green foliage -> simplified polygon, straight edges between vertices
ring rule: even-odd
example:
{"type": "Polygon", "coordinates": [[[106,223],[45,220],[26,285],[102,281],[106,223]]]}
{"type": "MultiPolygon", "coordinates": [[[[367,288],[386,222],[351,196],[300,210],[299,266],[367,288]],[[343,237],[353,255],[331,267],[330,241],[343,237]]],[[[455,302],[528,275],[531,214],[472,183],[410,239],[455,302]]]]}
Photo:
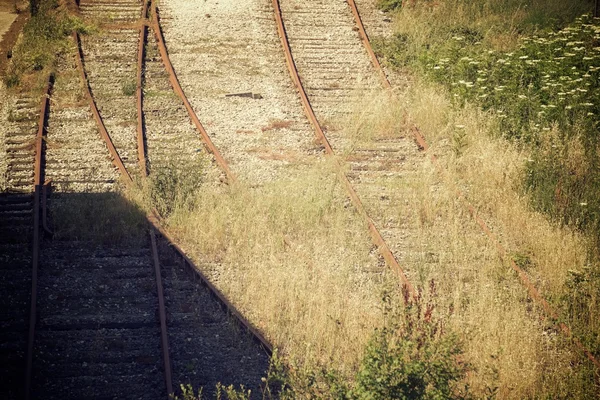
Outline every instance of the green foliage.
{"type": "Polygon", "coordinates": [[[137,85],[135,81],[127,81],[129,82],[124,82],[122,85],[122,91],[124,95],[128,96],[132,96],[136,93],[137,85]]]}
{"type": "MultiPolygon", "coordinates": [[[[387,309],[388,321],[384,327],[376,331],[368,346],[358,374],[356,387],[352,392],[352,397],[358,399],[436,399],[465,398],[465,388],[460,388],[459,382],[466,374],[468,366],[460,361],[462,351],[460,342],[455,335],[444,331],[443,320],[434,318],[434,306],[431,302],[425,305],[420,294],[414,301],[407,301],[405,310],[387,309]]],[[[431,288],[435,289],[432,281],[431,288]]]]}
{"type": "Polygon", "coordinates": [[[167,217],[171,214],[178,208],[190,207],[193,200],[195,191],[199,189],[203,181],[203,174],[204,166],[201,160],[179,165],[172,163],[151,169],[146,185],[146,190],[151,206],[155,208],[161,216],[167,217]]]}
{"type": "Polygon", "coordinates": [[[74,31],[82,33],[88,33],[92,31],[91,27],[84,24],[80,18],[70,15],[64,7],[59,7],[57,1],[32,2],[37,10],[23,28],[23,35],[14,52],[8,74],[3,79],[7,87],[16,87],[23,81],[22,75],[52,67],[53,62],[57,55],[65,51],[68,45],[68,36],[74,31]]]}
{"type": "MultiPolygon", "coordinates": [[[[242,384],[238,390],[233,385],[225,386],[218,382],[215,389],[214,400],[250,400],[251,396],[251,391],[245,389],[242,384]]],[[[169,396],[173,400],[205,400],[206,398],[204,395],[202,387],[195,391],[191,384],[183,385],[181,383],[180,388],[182,393],[182,397],[174,395],[169,396]]]]}
{"type": "Polygon", "coordinates": [[[378,0],[377,4],[378,8],[379,8],[384,11],[390,11],[401,8],[402,6],[402,1],[404,0],[378,0]]]}
{"type": "Polygon", "coordinates": [[[510,52],[498,52],[482,49],[477,36],[456,33],[437,60],[430,59],[433,55],[425,57],[432,77],[436,80],[446,83],[453,92],[460,99],[479,103],[483,108],[497,111],[503,134],[511,138],[523,138],[532,142],[554,125],[567,132],[574,133],[574,127],[590,132],[597,128],[600,121],[600,82],[600,23],[588,16],[583,16],[572,25],[559,31],[523,38],[519,48],[510,52]]]}
{"type": "MultiPolygon", "coordinates": [[[[591,237],[589,266],[580,271],[569,271],[569,279],[563,294],[555,300],[561,307],[561,314],[578,338],[595,354],[600,354],[599,330],[600,288],[600,159],[600,20],[580,13],[591,10],[592,2],[579,2],[499,0],[449,0],[438,8],[422,9],[405,15],[418,17],[412,30],[404,27],[394,38],[378,42],[377,51],[396,67],[408,67],[447,87],[452,94],[457,108],[471,102],[497,116],[498,134],[529,149],[531,156],[525,162],[522,185],[534,209],[542,211],[557,221],[579,228],[591,237]]],[[[579,375],[572,381],[582,394],[574,397],[587,398],[598,392],[592,365],[582,358],[575,356],[572,362],[579,375]]],[[[513,254],[515,262],[526,270],[534,266],[527,254],[513,254]]],[[[460,155],[461,139],[455,131],[452,140],[452,151],[460,155]]]]}
{"type": "Polygon", "coordinates": [[[486,49],[462,35],[455,35],[446,47],[437,54],[430,53],[421,57],[432,78],[447,85],[453,93],[459,105],[466,101],[477,103],[485,110],[493,110],[500,121],[500,133],[506,137],[529,143],[533,150],[533,158],[527,162],[523,186],[531,195],[532,205],[564,223],[573,225],[594,235],[600,244],[600,138],[597,133],[600,128],[600,21],[584,15],[564,29],[523,38],[518,48],[510,52],[498,52],[486,49]]]}
{"type": "Polygon", "coordinates": [[[18,74],[13,70],[12,69],[8,71],[7,72],[5,76],[4,75],[3,81],[7,88],[12,88],[18,86],[20,82],[20,78],[18,74]]]}
{"type": "Polygon", "coordinates": [[[461,383],[470,367],[461,361],[462,345],[456,335],[445,331],[443,318],[436,317],[434,308],[435,286],[432,280],[430,284],[431,301],[425,302],[421,294],[412,299],[404,292],[404,306],[393,305],[389,295],[384,295],[386,322],[383,327],[375,331],[366,349],[358,371],[353,380],[339,372],[325,368],[315,368],[309,371],[286,368],[275,353],[266,383],[265,398],[297,399],[303,398],[362,400],[417,399],[461,399],[468,398],[468,388],[461,383]]]}

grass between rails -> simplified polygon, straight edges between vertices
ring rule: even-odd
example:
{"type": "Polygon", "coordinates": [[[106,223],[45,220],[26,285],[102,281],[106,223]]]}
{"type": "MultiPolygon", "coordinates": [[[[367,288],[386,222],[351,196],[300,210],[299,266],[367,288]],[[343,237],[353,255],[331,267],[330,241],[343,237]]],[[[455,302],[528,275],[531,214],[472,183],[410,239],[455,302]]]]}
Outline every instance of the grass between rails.
{"type": "Polygon", "coordinates": [[[487,220],[512,255],[519,255],[522,263],[543,293],[563,293],[568,277],[565,265],[574,268],[586,266],[586,240],[571,230],[556,228],[541,215],[530,211],[526,199],[515,190],[514,182],[521,177],[523,152],[498,140],[491,140],[483,133],[497,125],[496,119],[474,107],[454,108],[449,94],[435,85],[414,79],[409,87],[397,95],[400,100],[392,100],[385,95],[361,106],[359,116],[347,129],[360,148],[380,136],[387,138],[394,135],[410,136],[412,124],[418,125],[431,143],[439,161],[449,172],[440,175],[430,161],[420,165],[415,178],[405,175],[385,180],[390,192],[400,194],[393,209],[366,204],[375,220],[395,219],[412,228],[410,241],[400,261],[416,284],[423,286],[431,279],[437,283],[437,307],[442,310],[454,310],[444,318],[449,331],[459,334],[464,343],[463,359],[472,369],[465,380],[473,397],[524,398],[548,397],[553,398],[592,398],[597,388],[592,365],[582,358],[552,324],[541,319],[543,314],[530,299],[510,267],[499,260],[496,249],[470,217],[464,204],[454,194],[455,181],[480,211],[480,215],[487,220]]]}
{"type": "MultiPolygon", "coordinates": [[[[331,160],[319,162],[304,176],[270,183],[257,188],[250,188],[239,182],[228,188],[185,179],[192,173],[167,172],[174,167],[166,166],[164,173],[156,169],[138,195],[141,202],[153,207],[165,200],[170,205],[162,208],[169,227],[207,275],[247,318],[260,328],[279,350],[276,366],[266,379],[270,389],[265,392],[266,398],[387,398],[386,393],[453,393],[468,366],[456,362],[455,356],[462,351],[461,343],[447,329],[437,325],[437,312],[425,299],[415,302],[415,310],[405,315],[399,281],[377,257],[364,223],[356,214],[346,197],[337,178],[336,163],[331,160]],[[425,346],[407,347],[398,342],[397,332],[425,346]],[[407,368],[399,371],[397,362],[405,359],[407,368]],[[169,177],[178,182],[174,187],[164,182],[169,177]],[[160,195],[165,192],[177,192],[174,197],[160,195]]],[[[188,390],[189,399],[199,396],[188,390]]]]}
{"type": "Polygon", "coordinates": [[[382,320],[381,293],[394,282],[383,265],[379,265],[363,223],[345,208],[347,204],[340,186],[336,182],[333,166],[323,162],[304,177],[270,184],[252,189],[241,183],[228,187],[209,188],[178,198],[167,219],[169,226],[205,268],[207,273],[268,336],[282,350],[284,355],[300,366],[304,364],[330,364],[350,370],[357,365],[360,351],[370,332],[382,320]]]}
{"type": "MultiPolygon", "coordinates": [[[[508,249],[513,259],[524,269],[588,348],[598,356],[599,265],[597,255],[597,234],[595,203],[598,187],[595,182],[597,122],[596,111],[583,108],[597,107],[595,83],[584,81],[596,72],[594,48],[597,37],[597,21],[576,17],[592,8],[587,3],[464,1],[457,0],[438,3],[422,2],[401,9],[396,15],[397,35],[392,39],[379,42],[379,50],[392,64],[406,72],[412,71],[412,88],[400,94],[403,104],[398,105],[402,118],[395,121],[400,131],[409,132],[410,126],[402,126],[402,121],[417,125],[424,134],[446,170],[442,184],[460,188],[508,249]],[[546,216],[531,211],[531,205],[561,224],[549,223],[546,216]],[[574,228],[582,228],[585,236],[564,225],[565,221],[574,228]],[[563,31],[557,31],[571,21],[576,21],[563,31]],[[502,137],[512,139],[512,144],[505,142],[502,137]]],[[[593,397],[598,389],[598,380],[580,359],[577,398],[593,397]]],[[[546,388],[532,397],[558,394],[546,388]]],[[[564,362],[557,370],[570,371],[570,365],[564,362]]],[[[516,280],[509,275],[507,282],[516,280]]]]}

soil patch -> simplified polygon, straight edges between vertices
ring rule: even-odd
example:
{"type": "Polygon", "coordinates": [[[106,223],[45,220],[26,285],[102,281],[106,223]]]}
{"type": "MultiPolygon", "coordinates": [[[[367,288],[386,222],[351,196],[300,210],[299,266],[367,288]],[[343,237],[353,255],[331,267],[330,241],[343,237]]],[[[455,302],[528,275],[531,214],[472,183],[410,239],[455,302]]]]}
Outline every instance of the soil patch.
{"type": "Polygon", "coordinates": [[[29,16],[28,10],[26,2],[17,2],[9,0],[0,0],[0,76],[4,75],[8,61],[10,56],[10,52],[14,46],[23,27],[29,16]]]}

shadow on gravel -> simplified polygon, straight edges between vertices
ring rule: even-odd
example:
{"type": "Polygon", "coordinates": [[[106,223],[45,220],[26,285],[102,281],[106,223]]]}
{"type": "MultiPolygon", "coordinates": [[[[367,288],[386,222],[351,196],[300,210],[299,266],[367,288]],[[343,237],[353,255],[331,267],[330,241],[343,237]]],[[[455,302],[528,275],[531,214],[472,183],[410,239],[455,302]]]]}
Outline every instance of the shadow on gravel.
{"type": "MultiPolygon", "coordinates": [[[[53,233],[44,232],[40,253],[36,323],[33,359],[32,398],[57,399],[104,398],[135,399],[167,399],[161,342],[156,277],[148,224],[144,213],[117,193],[57,193],[50,195],[48,206],[48,227],[53,233]]],[[[165,301],[172,383],[178,395],[180,384],[190,384],[195,388],[203,387],[204,398],[213,398],[217,383],[250,389],[254,398],[261,398],[261,377],[266,375],[270,357],[259,343],[237,323],[165,238],[158,235],[158,254],[165,301]]],[[[33,196],[29,194],[0,194],[0,306],[0,399],[19,399],[23,397],[31,289],[32,257],[33,196]]]]}

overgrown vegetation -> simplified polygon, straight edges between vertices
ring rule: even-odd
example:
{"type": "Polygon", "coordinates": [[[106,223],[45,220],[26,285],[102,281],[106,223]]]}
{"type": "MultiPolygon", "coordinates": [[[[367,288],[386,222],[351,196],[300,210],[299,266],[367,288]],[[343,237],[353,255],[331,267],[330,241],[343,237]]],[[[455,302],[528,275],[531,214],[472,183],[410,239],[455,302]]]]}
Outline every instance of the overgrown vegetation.
{"type": "Polygon", "coordinates": [[[38,2],[32,2],[32,8],[35,4],[36,11],[23,28],[23,34],[12,54],[14,55],[3,79],[6,86],[10,88],[18,86],[33,87],[37,85],[35,72],[45,70],[53,71],[56,56],[66,51],[68,44],[68,38],[73,31],[84,33],[89,32],[92,28],[84,23],[81,19],[70,14],[65,6],[60,6],[58,0],[46,0],[38,2]]]}
{"type": "Polygon", "coordinates": [[[413,19],[412,25],[403,26],[393,39],[384,44],[380,43],[380,50],[393,65],[413,68],[447,86],[460,105],[467,101],[477,104],[485,110],[494,110],[499,119],[498,133],[510,139],[527,143],[534,150],[528,162],[523,182],[535,208],[547,213],[557,220],[585,230],[600,244],[600,214],[599,145],[597,132],[600,126],[600,91],[598,80],[600,68],[600,22],[587,15],[576,18],[579,13],[591,10],[591,2],[516,1],[503,2],[488,0],[469,2],[454,0],[436,4],[425,1],[401,11],[402,21],[413,19]],[[416,32],[416,24],[427,28],[416,32]],[[566,28],[555,29],[573,20],[566,28]],[[507,33],[503,32],[505,24],[509,26],[507,33]]]}
{"type": "MultiPolygon", "coordinates": [[[[600,287],[598,253],[600,238],[600,183],[598,179],[598,137],[600,100],[598,86],[600,23],[585,14],[592,9],[592,2],[461,0],[450,0],[442,2],[418,1],[401,4],[396,13],[397,32],[392,39],[378,41],[378,52],[392,65],[412,74],[415,88],[404,94],[412,106],[403,112],[410,124],[414,123],[423,131],[447,170],[445,184],[458,184],[494,228],[537,284],[592,352],[600,355],[598,313],[600,309],[600,287]],[[542,211],[562,228],[544,222],[534,213],[526,211],[525,200],[536,210],[542,211]],[[585,233],[587,239],[570,230],[571,226],[585,233]],[[562,254],[553,254],[552,246],[562,247],[562,254]]],[[[598,383],[594,378],[593,368],[581,360],[576,363],[581,369],[571,381],[578,387],[571,396],[581,398],[589,397],[598,383]]],[[[544,384],[540,393],[554,393],[549,397],[560,397],[554,389],[544,384]]]]}
{"type": "MultiPolygon", "coordinates": [[[[430,281],[429,301],[425,300],[421,291],[415,298],[410,298],[407,291],[403,292],[403,301],[400,305],[385,294],[383,300],[385,321],[382,327],[374,331],[366,347],[355,376],[347,380],[342,373],[331,368],[295,370],[290,368],[275,351],[262,386],[262,398],[286,400],[307,399],[385,400],[394,399],[468,399],[468,388],[461,382],[470,367],[462,360],[462,344],[454,333],[448,332],[444,322],[444,316],[439,315],[433,302],[435,295],[435,283],[430,281]]],[[[217,384],[215,400],[235,400],[250,399],[253,395],[242,386],[238,389],[217,384]]],[[[196,391],[190,386],[182,386],[182,400],[204,400],[203,387],[196,391]]]]}
{"type": "Polygon", "coordinates": [[[204,180],[205,160],[201,159],[197,159],[187,163],[178,163],[174,161],[167,162],[166,164],[153,167],[148,178],[143,184],[143,189],[147,204],[156,209],[159,214],[164,217],[168,217],[177,209],[181,212],[185,212],[194,206],[194,198],[195,194],[201,187],[204,180]]]}

